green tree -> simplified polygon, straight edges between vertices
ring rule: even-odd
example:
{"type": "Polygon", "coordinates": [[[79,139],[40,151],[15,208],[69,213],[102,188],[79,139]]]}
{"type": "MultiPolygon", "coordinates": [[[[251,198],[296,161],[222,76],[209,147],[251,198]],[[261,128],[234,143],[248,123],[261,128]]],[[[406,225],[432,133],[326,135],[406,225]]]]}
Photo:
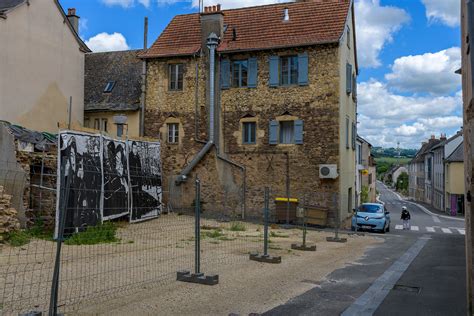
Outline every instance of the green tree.
{"type": "Polygon", "coordinates": [[[407,192],[408,191],[409,181],[409,177],[407,173],[406,172],[402,172],[397,179],[396,187],[397,191],[403,192],[407,192]]]}
{"type": "Polygon", "coordinates": [[[368,203],[369,201],[369,188],[366,186],[362,186],[361,191],[361,203],[368,203]]]}

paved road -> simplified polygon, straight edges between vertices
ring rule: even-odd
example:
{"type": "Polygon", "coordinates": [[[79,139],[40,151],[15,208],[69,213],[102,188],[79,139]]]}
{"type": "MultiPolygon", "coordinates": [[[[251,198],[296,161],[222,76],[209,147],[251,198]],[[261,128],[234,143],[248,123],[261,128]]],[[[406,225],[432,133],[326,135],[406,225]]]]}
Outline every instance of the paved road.
{"type": "Polygon", "coordinates": [[[392,217],[391,233],[376,235],[385,239],[384,243],[368,250],[365,256],[356,263],[333,272],[323,282],[315,284],[315,288],[265,313],[264,315],[460,315],[466,315],[465,292],[465,271],[463,221],[446,218],[425,213],[422,208],[402,200],[395,194],[382,185],[378,184],[378,189],[392,217]],[[395,229],[400,223],[400,214],[403,204],[408,207],[412,215],[412,228],[417,226],[418,230],[414,229],[407,231],[395,229]]]}

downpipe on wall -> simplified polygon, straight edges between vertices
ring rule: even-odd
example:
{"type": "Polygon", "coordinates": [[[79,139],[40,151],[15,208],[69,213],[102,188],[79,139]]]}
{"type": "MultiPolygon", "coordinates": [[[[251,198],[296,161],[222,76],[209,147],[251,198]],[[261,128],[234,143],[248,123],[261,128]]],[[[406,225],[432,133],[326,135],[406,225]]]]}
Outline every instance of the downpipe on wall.
{"type": "Polygon", "coordinates": [[[210,79],[209,116],[209,138],[207,143],[201,150],[185,168],[179,175],[174,184],[179,185],[187,180],[189,174],[195,167],[203,158],[209,151],[213,147],[215,140],[215,117],[214,119],[215,111],[215,94],[214,96],[215,88],[215,51],[219,43],[219,38],[215,33],[211,33],[207,39],[207,46],[210,52],[210,79]]]}

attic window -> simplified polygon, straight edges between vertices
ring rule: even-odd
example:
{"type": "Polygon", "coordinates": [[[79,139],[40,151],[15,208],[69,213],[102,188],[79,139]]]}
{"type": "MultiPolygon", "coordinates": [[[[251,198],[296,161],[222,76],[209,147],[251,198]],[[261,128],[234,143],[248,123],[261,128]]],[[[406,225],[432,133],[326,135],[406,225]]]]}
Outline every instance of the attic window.
{"type": "Polygon", "coordinates": [[[104,89],[104,93],[110,93],[113,89],[115,85],[116,82],[114,81],[109,81],[106,85],[104,89]]]}

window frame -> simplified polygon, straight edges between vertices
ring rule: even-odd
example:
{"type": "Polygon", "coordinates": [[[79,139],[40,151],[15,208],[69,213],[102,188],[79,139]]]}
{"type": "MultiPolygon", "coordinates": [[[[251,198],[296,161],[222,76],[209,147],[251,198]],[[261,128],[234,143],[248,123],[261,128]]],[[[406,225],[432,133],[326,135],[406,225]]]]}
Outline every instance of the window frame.
{"type": "Polygon", "coordinates": [[[299,68],[299,64],[298,55],[288,55],[286,56],[279,56],[279,85],[282,86],[289,86],[298,85],[299,68]],[[287,61],[287,73],[285,74],[283,69],[283,65],[284,61],[287,61]],[[284,78],[287,77],[287,83],[284,83],[283,78],[284,78]],[[294,81],[291,80],[293,79],[294,81]]]}
{"type": "Polygon", "coordinates": [[[178,144],[179,142],[179,123],[167,123],[167,143],[170,144],[178,144]]]}
{"type": "Polygon", "coordinates": [[[116,124],[117,126],[117,137],[122,137],[123,135],[124,129],[124,125],[126,124],[116,124]]]}
{"type": "Polygon", "coordinates": [[[183,91],[184,89],[184,64],[182,63],[176,63],[174,64],[169,64],[168,67],[168,90],[171,91],[183,91]]]}
{"type": "Polygon", "coordinates": [[[349,141],[350,135],[349,136],[350,130],[349,132],[350,126],[350,121],[348,117],[346,117],[346,136],[345,134],[346,138],[346,149],[349,149],[350,147],[349,141]]]}
{"type": "Polygon", "coordinates": [[[110,80],[109,80],[106,85],[103,91],[105,93],[111,93],[114,88],[116,84],[116,81],[110,80]]]}
{"type": "Polygon", "coordinates": [[[278,122],[278,143],[281,144],[295,144],[295,121],[293,120],[283,120],[278,122]],[[291,139],[288,141],[290,142],[284,142],[283,139],[283,125],[287,125],[286,128],[288,128],[291,132],[291,139]]]}
{"type": "Polygon", "coordinates": [[[106,132],[108,131],[108,120],[106,118],[102,118],[101,120],[100,118],[100,130],[106,132]]]}
{"type": "Polygon", "coordinates": [[[255,121],[246,121],[242,122],[242,144],[247,145],[255,145],[257,139],[256,135],[257,129],[257,122],[255,121]],[[248,135],[246,134],[247,132],[247,125],[250,129],[251,128],[248,135]],[[245,136],[249,136],[250,140],[249,141],[247,137],[245,136]],[[252,137],[253,135],[253,139],[252,141],[252,137]]]}
{"type": "Polygon", "coordinates": [[[240,59],[236,60],[232,60],[230,69],[231,75],[231,87],[236,88],[248,88],[249,70],[249,63],[248,59],[240,59]],[[246,64],[246,68],[245,85],[242,84],[243,80],[243,67],[242,67],[244,63],[246,64]],[[235,84],[235,66],[238,65],[238,84],[235,84]]]}

